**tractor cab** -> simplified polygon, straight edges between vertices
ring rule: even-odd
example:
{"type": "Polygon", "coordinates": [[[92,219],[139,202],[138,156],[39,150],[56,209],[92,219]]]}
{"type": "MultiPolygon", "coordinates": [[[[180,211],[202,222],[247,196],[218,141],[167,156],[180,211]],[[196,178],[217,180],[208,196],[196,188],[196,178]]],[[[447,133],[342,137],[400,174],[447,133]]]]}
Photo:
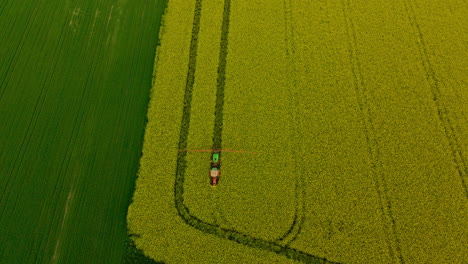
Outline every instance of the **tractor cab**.
{"type": "Polygon", "coordinates": [[[211,165],[212,169],[214,167],[219,167],[220,163],[220,154],[218,150],[214,150],[212,153],[211,161],[211,165]]]}

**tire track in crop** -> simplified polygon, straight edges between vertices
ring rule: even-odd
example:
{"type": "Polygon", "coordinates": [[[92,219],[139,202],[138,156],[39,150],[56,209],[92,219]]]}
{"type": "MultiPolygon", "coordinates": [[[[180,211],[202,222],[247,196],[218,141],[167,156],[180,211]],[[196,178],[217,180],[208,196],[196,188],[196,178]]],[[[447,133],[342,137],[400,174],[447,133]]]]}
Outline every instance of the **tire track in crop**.
{"type": "MultiPolygon", "coordinates": [[[[277,243],[257,238],[238,232],[237,230],[225,228],[206,222],[191,214],[189,209],[184,203],[184,190],[185,172],[187,167],[186,152],[180,151],[177,156],[177,163],[175,176],[174,191],[175,206],[179,215],[185,223],[205,233],[236,242],[252,248],[270,251],[288,258],[307,263],[335,263],[323,258],[312,255],[305,252],[294,249],[288,246],[283,246],[277,243]]],[[[200,27],[200,21],[202,4],[202,0],[195,0],[194,19],[190,47],[188,67],[184,99],[184,103],[178,147],[180,149],[186,149],[188,142],[188,136],[190,121],[190,113],[194,80],[195,74],[198,43],[198,35],[200,27]]],[[[218,90],[217,95],[224,96],[225,68],[227,53],[227,42],[229,23],[231,0],[225,0],[223,19],[223,25],[222,40],[220,54],[220,70],[218,77],[218,90]]],[[[215,128],[214,135],[220,138],[213,138],[215,147],[221,147],[221,135],[222,127],[215,128]]],[[[215,112],[219,114],[217,124],[222,124],[222,109],[219,109],[215,112]]],[[[217,98],[216,106],[223,106],[223,98],[217,98]]]]}
{"type": "MultiPolygon", "coordinates": [[[[294,27],[292,13],[292,4],[291,0],[283,0],[283,4],[285,25],[285,30],[286,56],[288,57],[289,63],[288,67],[289,69],[288,76],[292,81],[292,86],[293,90],[290,89],[290,109],[294,109],[291,114],[292,126],[291,138],[293,138],[295,143],[299,136],[297,131],[303,131],[298,129],[301,125],[299,119],[300,115],[301,117],[298,96],[298,84],[296,57],[296,49],[294,41],[294,27]]],[[[302,168],[299,168],[299,170],[296,174],[295,183],[295,211],[292,223],[287,231],[278,238],[277,237],[276,242],[289,245],[297,239],[302,230],[306,215],[305,192],[305,185],[304,172],[302,168]]],[[[303,164],[301,152],[296,150],[300,147],[293,147],[292,152],[294,158],[297,159],[299,164],[303,164]]]]}
{"type": "Polygon", "coordinates": [[[437,116],[441,123],[450,148],[452,157],[465,193],[465,197],[468,197],[468,192],[466,180],[468,176],[468,168],[466,158],[463,153],[459,138],[457,136],[457,132],[450,118],[450,115],[440,89],[440,81],[437,76],[428,55],[426,42],[422,33],[420,26],[417,21],[416,15],[411,0],[403,0],[403,3],[408,20],[416,36],[416,42],[418,51],[422,65],[426,74],[426,79],[429,83],[432,99],[437,109],[437,116]]]}
{"type": "MultiPolygon", "coordinates": [[[[227,52],[228,40],[229,18],[229,13],[227,14],[225,13],[230,11],[230,1],[225,1],[221,33],[220,48],[218,62],[218,71],[216,89],[216,98],[215,111],[214,113],[215,117],[213,131],[213,136],[212,140],[213,142],[212,149],[222,149],[222,134],[223,120],[224,98],[225,77],[226,69],[227,52]]],[[[227,220],[219,205],[220,198],[217,194],[216,201],[216,210],[220,218],[227,224],[227,220]]]]}
{"type": "Polygon", "coordinates": [[[230,10],[231,0],[225,0],[222,27],[220,46],[217,82],[216,100],[215,111],[215,117],[213,137],[213,142],[212,149],[222,149],[222,134],[223,118],[224,96],[225,81],[226,63],[227,58],[228,38],[229,26],[230,10]]]}
{"type": "Polygon", "coordinates": [[[357,54],[357,40],[354,23],[349,14],[351,8],[349,0],[341,0],[342,10],[345,22],[346,32],[348,39],[348,50],[351,63],[351,69],[353,77],[353,85],[356,93],[359,109],[361,113],[365,136],[367,144],[367,150],[370,158],[371,174],[374,179],[378,196],[380,210],[382,214],[387,240],[387,244],[391,259],[399,263],[404,263],[399,238],[396,231],[396,225],[392,210],[392,205],[389,199],[387,183],[386,184],[385,176],[381,170],[380,154],[380,150],[376,139],[374,123],[372,119],[362,72],[361,63],[357,54]]]}

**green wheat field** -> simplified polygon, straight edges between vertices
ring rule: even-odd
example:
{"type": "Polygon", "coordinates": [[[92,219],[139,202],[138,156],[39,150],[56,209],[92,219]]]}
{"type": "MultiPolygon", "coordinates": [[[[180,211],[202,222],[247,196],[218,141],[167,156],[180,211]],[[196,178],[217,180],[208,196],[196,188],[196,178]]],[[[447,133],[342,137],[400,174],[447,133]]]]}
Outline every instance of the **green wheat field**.
{"type": "Polygon", "coordinates": [[[121,263],[126,253],[125,241],[127,237],[126,214],[133,190],[141,152],[146,112],[151,86],[153,62],[161,18],[166,1],[88,0],[63,1],[27,0],[1,0],[0,5],[0,264],[52,263],[121,263]]]}

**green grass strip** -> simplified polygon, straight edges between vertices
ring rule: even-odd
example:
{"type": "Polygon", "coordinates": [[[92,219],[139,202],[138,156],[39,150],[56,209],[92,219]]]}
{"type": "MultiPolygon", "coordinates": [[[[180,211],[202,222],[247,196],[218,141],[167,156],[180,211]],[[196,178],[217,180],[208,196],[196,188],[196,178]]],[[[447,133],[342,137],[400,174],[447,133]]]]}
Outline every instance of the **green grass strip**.
{"type": "MultiPolygon", "coordinates": [[[[184,189],[185,173],[187,166],[186,151],[178,152],[175,183],[174,187],[175,205],[179,215],[187,224],[205,233],[214,235],[220,238],[231,240],[249,247],[273,252],[284,256],[288,258],[307,263],[335,263],[319,257],[273,242],[254,237],[241,233],[236,230],[224,228],[210,223],[205,222],[190,213],[190,211],[184,203],[184,189]]],[[[200,27],[202,0],[196,0],[192,33],[189,56],[188,69],[186,83],[182,121],[179,140],[179,149],[187,149],[187,142],[190,123],[190,113],[195,74],[198,43],[198,35],[200,27]]],[[[231,0],[225,0],[223,18],[218,70],[217,87],[217,95],[215,113],[215,122],[213,140],[213,148],[221,148],[222,126],[226,64],[228,41],[229,24],[231,0]]]]}

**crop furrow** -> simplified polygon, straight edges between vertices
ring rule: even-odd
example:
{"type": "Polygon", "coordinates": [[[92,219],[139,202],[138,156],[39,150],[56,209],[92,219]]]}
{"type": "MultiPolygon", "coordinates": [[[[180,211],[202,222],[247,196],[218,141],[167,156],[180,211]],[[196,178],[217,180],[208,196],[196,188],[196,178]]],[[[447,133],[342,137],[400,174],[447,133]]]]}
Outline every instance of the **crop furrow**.
{"type": "MultiPolygon", "coordinates": [[[[0,197],[0,203],[4,201],[8,200],[12,186],[14,183],[14,177],[21,168],[22,164],[28,148],[31,142],[31,138],[33,137],[37,123],[38,117],[40,115],[41,109],[45,99],[46,93],[44,86],[43,86],[35,103],[34,108],[27,126],[26,132],[22,140],[19,148],[18,153],[8,174],[5,186],[0,197]]],[[[4,215],[5,206],[0,214],[0,215],[4,215]]]]}
{"type": "MultiPolygon", "coordinates": [[[[59,203],[61,202],[60,198],[67,181],[66,172],[72,159],[72,152],[71,148],[76,145],[76,139],[78,136],[79,129],[75,129],[76,123],[76,118],[71,135],[68,135],[68,139],[64,145],[63,158],[59,164],[57,164],[58,172],[53,191],[50,197],[47,201],[52,201],[47,206],[43,207],[43,210],[51,210],[45,214],[50,217],[51,215],[54,220],[56,215],[59,215],[60,208],[59,203]]],[[[37,246],[39,251],[44,251],[49,247],[49,243],[53,243],[53,237],[55,230],[56,221],[51,221],[46,235],[43,235],[38,245],[37,246]]],[[[64,26],[60,35],[60,39],[66,39],[70,38],[70,31],[64,26]]],[[[65,49],[63,54],[62,51],[58,53],[63,55],[63,57],[69,57],[73,56],[73,49],[65,49]]],[[[36,255],[37,262],[41,262],[44,257],[43,255],[36,255]]],[[[68,76],[72,69],[65,69],[64,75],[68,76]]]]}
{"type": "Polygon", "coordinates": [[[6,8],[6,7],[9,3],[9,1],[7,0],[3,0],[1,4],[0,5],[0,17],[2,16],[4,11],[6,8]]]}
{"type": "MultiPolygon", "coordinates": [[[[86,83],[81,87],[82,91],[80,99],[79,111],[72,113],[76,115],[73,125],[72,133],[66,145],[66,149],[64,157],[60,166],[59,174],[52,197],[49,201],[54,201],[53,206],[53,210],[50,214],[59,221],[64,222],[65,215],[62,209],[62,205],[66,200],[60,199],[62,192],[66,193],[70,193],[76,184],[77,176],[74,172],[72,177],[66,177],[70,172],[70,164],[77,149],[85,149],[85,146],[78,143],[80,131],[82,130],[85,114],[87,108],[91,112],[97,112],[97,104],[89,106],[89,87],[88,82],[93,83],[91,75],[95,73],[98,66],[98,62],[101,62],[103,58],[102,45],[98,48],[94,47],[95,53],[92,47],[83,45],[79,50],[88,56],[80,56],[86,65],[91,64],[87,72],[86,83]],[[69,190],[66,186],[71,186],[69,190]],[[96,54],[94,58],[92,54],[96,54]]],[[[63,49],[65,40],[69,39],[71,32],[68,28],[68,24],[64,24],[60,32],[58,44],[55,48],[54,52],[56,60],[52,73],[60,71],[56,68],[58,59],[60,59],[62,54],[67,57],[73,55],[73,49],[63,49]]],[[[50,222],[48,235],[43,237],[37,246],[36,252],[52,247],[57,246],[57,240],[54,232],[57,231],[56,222],[50,222]]],[[[50,88],[57,79],[51,78],[46,86],[50,88]]],[[[100,34],[96,42],[105,37],[104,34],[100,34]]],[[[42,208],[46,210],[53,205],[42,208]]],[[[66,71],[71,72],[71,69],[66,69],[66,71]]],[[[36,258],[40,257],[36,254],[36,258]]],[[[59,233],[62,232],[60,228],[59,233]]],[[[41,259],[36,261],[42,261],[41,259]]]]}
{"type": "MultiPolygon", "coordinates": [[[[20,58],[21,52],[25,43],[35,24],[36,19],[42,5],[43,5],[43,1],[37,4],[32,15],[27,17],[26,26],[20,37],[21,40],[19,45],[17,45],[14,51],[10,61],[6,62],[8,66],[6,67],[5,76],[2,76],[2,82],[0,85],[0,103],[4,95],[10,82],[12,74],[15,70],[18,65],[18,59],[20,58]]],[[[14,34],[15,37],[17,34],[14,34]]],[[[15,31],[11,32],[15,33],[15,31]]]]}
{"type": "MultiPolygon", "coordinates": [[[[60,57],[59,55],[62,51],[64,47],[64,28],[62,28],[59,37],[57,44],[53,53],[55,55],[54,57],[53,64],[51,72],[44,81],[41,92],[46,91],[47,96],[47,93],[53,85],[54,77],[58,70],[57,68],[59,63],[60,57]]],[[[42,239],[39,239],[34,241],[34,242],[29,248],[37,249],[42,244],[42,239]]],[[[38,111],[40,113],[45,103],[46,97],[45,95],[38,111]]],[[[34,258],[38,258],[37,250],[31,250],[29,254],[35,254],[34,258]]],[[[47,206],[42,208],[39,219],[40,220],[44,214],[44,210],[47,206]]],[[[49,228],[49,232],[54,229],[53,228],[49,228]]],[[[57,201],[55,198],[53,201],[57,201]]],[[[29,256],[28,259],[32,259],[29,256]]],[[[60,194],[61,192],[56,193],[60,194]]]]}
{"type": "Polygon", "coordinates": [[[467,176],[468,178],[468,163],[462,151],[460,140],[457,135],[457,132],[450,118],[450,115],[440,89],[440,81],[437,76],[428,55],[427,49],[428,50],[420,25],[418,24],[415,12],[410,0],[403,0],[404,8],[410,24],[416,36],[416,42],[421,62],[422,65],[426,74],[426,80],[428,81],[432,98],[437,110],[437,116],[443,128],[444,133],[449,145],[453,161],[457,170],[462,185],[465,193],[465,197],[468,197],[467,176]]]}

